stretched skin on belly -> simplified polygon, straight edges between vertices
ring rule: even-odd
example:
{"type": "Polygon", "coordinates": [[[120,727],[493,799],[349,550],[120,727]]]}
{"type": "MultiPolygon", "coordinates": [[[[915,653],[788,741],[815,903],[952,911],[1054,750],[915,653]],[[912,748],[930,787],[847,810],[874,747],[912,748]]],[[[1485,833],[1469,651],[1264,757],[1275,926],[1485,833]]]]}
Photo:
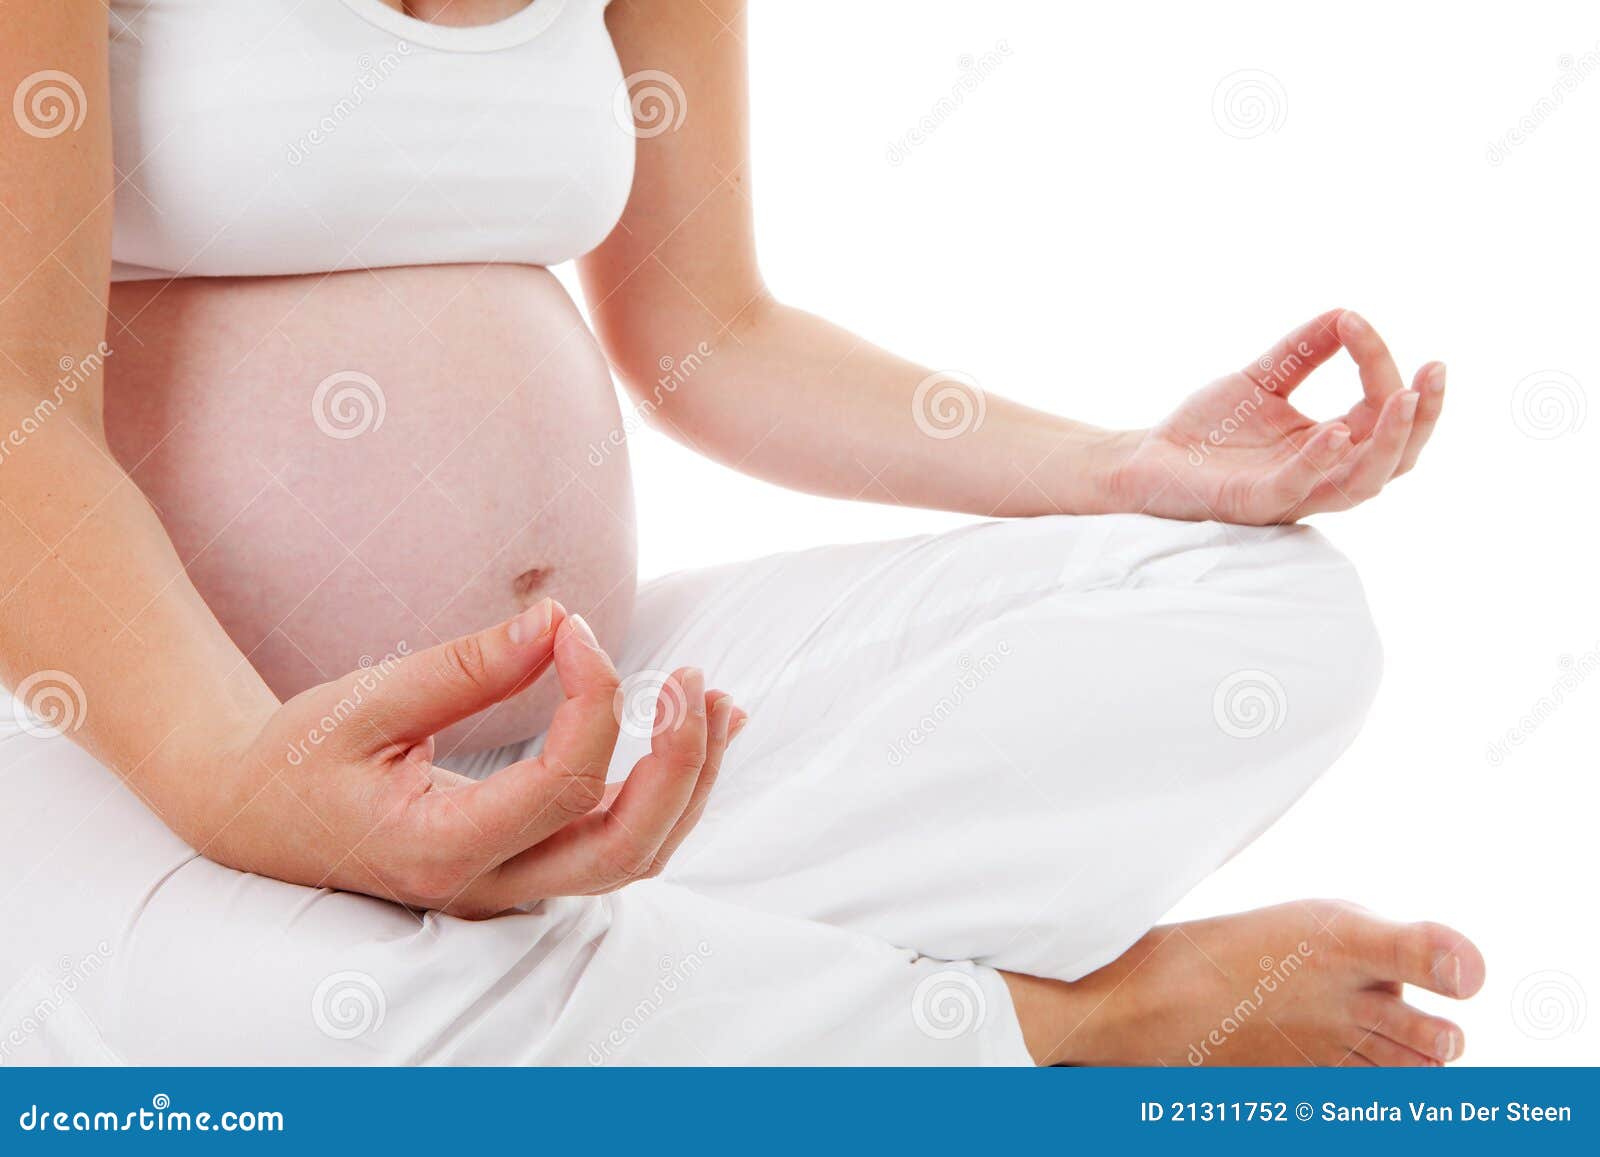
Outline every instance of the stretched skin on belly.
{"type": "MultiPolygon", "coordinates": [[[[235,641],[282,697],[395,652],[418,649],[490,624],[547,595],[588,616],[605,646],[618,645],[632,611],[636,559],[631,488],[625,453],[589,454],[622,426],[609,371],[584,321],[558,282],[542,268],[498,265],[412,268],[317,277],[125,283],[113,287],[106,389],[107,429],[113,451],[156,506],[199,590],[235,641]]],[[[529,736],[544,728],[556,689],[542,684],[444,736],[441,745],[475,749],[529,736]]]]}

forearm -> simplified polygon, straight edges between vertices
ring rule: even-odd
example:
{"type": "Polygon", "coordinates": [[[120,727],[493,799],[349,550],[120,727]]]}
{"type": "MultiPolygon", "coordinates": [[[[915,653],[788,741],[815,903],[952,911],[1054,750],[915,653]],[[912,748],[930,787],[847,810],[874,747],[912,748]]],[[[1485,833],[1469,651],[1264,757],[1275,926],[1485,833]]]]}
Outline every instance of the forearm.
{"type": "Polygon", "coordinates": [[[241,746],[277,702],[199,598],[152,507],[113,459],[103,437],[101,375],[89,351],[100,351],[106,333],[114,178],[106,17],[100,5],[35,3],[7,6],[0,38],[0,63],[9,77],[56,69],[80,87],[77,122],[61,134],[0,133],[0,200],[6,207],[0,255],[0,681],[16,694],[17,705],[78,742],[119,774],[183,836],[207,840],[252,788],[244,772],[214,756],[241,746]],[[58,376],[63,366],[74,367],[67,385],[58,376]]]}
{"type": "Polygon", "coordinates": [[[660,427],[719,462],[765,480],[815,494],[991,515],[1106,512],[1122,508],[1114,480],[1131,435],[1100,429],[1021,406],[966,380],[906,362],[813,315],[773,302],[745,312],[738,330],[724,334],[652,381],[629,382],[660,427]]]}
{"type": "Polygon", "coordinates": [[[754,476],[812,493],[984,514],[1013,515],[1139,509],[1143,502],[1119,493],[1119,464],[1134,438],[1031,410],[985,389],[980,397],[956,383],[929,381],[931,370],[892,356],[818,318],[771,300],[756,255],[747,109],[744,3],[703,0],[661,21],[649,5],[613,4],[606,21],[626,75],[671,75],[692,114],[637,140],[634,184],[622,219],[605,242],[579,262],[579,272],[601,344],[648,420],[696,450],[754,476]]]}
{"type": "MultiPolygon", "coordinates": [[[[87,409],[58,410],[33,423],[22,445],[8,444],[0,470],[0,680],[13,691],[34,679],[22,701],[121,775],[181,834],[192,839],[230,814],[247,776],[211,757],[238,744],[278,705],[276,699],[223,631],[185,575],[184,568],[149,502],[111,458],[87,409]],[[52,705],[50,687],[61,692],[52,705]]],[[[39,390],[0,386],[0,430],[22,430],[21,415],[33,413],[39,390]]]]}

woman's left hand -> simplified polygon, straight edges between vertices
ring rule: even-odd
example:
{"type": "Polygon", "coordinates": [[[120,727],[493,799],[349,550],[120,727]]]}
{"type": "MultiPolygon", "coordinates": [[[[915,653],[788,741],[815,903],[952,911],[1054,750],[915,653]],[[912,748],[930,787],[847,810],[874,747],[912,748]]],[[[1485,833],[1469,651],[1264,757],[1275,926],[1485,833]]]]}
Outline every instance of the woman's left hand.
{"type": "Polygon", "coordinates": [[[1376,496],[1387,482],[1412,468],[1437,423],[1443,403],[1446,367],[1437,361],[1421,366],[1408,390],[1387,347],[1373,328],[1352,310],[1331,310],[1297,328],[1260,359],[1198,391],[1164,422],[1138,437],[1117,469],[1114,484],[1120,506],[1169,518],[1223,521],[1259,525],[1290,522],[1309,514],[1347,509],[1376,496]],[[1339,419],[1318,423],[1289,403],[1288,394],[1342,346],[1349,351],[1359,370],[1365,397],[1339,419]]]}

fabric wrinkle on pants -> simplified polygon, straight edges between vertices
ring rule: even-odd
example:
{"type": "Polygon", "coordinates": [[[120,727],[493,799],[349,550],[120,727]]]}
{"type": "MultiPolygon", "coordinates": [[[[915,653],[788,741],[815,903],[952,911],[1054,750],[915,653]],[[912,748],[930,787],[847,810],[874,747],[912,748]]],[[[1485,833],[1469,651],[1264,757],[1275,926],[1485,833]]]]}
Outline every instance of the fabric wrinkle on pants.
{"type": "MultiPolygon", "coordinates": [[[[623,677],[696,664],[750,712],[702,822],[661,877],[603,897],[544,900],[522,913],[476,923],[234,872],[196,856],[107,771],[66,739],[0,731],[0,920],[0,1061],[12,1063],[270,1064],[1029,1063],[999,968],[1071,981],[1118,957],[1197,883],[1288,808],[1353,739],[1376,689],[1381,654],[1354,569],[1311,528],[1180,523],[1132,515],[978,523],[943,535],[817,549],[664,577],[643,587],[618,667],[623,677]]],[[[649,742],[629,732],[619,742],[611,778],[624,777],[649,742]]],[[[516,745],[456,764],[480,776],[530,750],[516,745]]]]}

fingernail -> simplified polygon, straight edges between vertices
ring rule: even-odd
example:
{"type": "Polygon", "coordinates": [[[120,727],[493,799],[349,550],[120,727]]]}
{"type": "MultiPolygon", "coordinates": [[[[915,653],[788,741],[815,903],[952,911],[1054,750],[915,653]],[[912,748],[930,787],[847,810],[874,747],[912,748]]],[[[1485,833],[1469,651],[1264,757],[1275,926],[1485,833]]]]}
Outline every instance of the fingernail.
{"type": "Polygon", "coordinates": [[[704,674],[697,668],[686,668],[677,676],[678,692],[665,684],[658,699],[658,711],[667,711],[673,731],[681,730],[691,717],[704,717],[704,674]],[[672,701],[681,692],[685,701],[682,710],[677,709],[679,705],[672,701]]]}
{"type": "Polygon", "coordinates": [[[1412,418],[1415,414],[1419,400],[1419,395],[1414,391],[1406,391],[1402,397],[1400,408],[1401,416],[1407,419],[1412,418]]]}
{"type": "Polygon", "coordinates": [[[743,710],[735,707],[733,716],[729,728],[728,741],[732,742],[745,727],[748,722],[749,717],[743,710]]]}
{"type": "Polygon", "coordinates": [[[549,630],[553,617],[553,601],[547,598],[515,617],[511,622],[508,629],[508,639],[514,645],[519,645],[540,638],[549,630]]]}
{"type": "Polygon", "coordinates": [[[1462,1049],[1462,1043],[1459,1032],[1453,1029],[1440,1031],[1436,1041],[1436,1056],[1445,1061],[1453,1061],[1461,1055],[1462,1049]]]}
{"type": "Polygon", "coordinates": [[[733,699],[718,700],[717,709],[722,712],[722,741],[724,746],[733,739],[733,725],[736,709],[733,705],[733,699]],[[728,703],[725,708],[722,703],[728,703]]]}
{"type": "Polygon", "coordinates": [[[1427,385],[1429,392],[1435,394],[1442,393],[1445,387],[1447,374],[1445,365],[1441,364],[1435,368],[1430,376],[1427,385]]]}
{"type": "Polygon", "coordinates": [[[1335,451],[1341,451],[1347,446],[1350,441],[1350,432],[1346,429],[1341,428],[1335,430],[1330,437],[1330,447],[1335,451]]]}
{"type": "Polygon", "coordinates": [[[1353,310],[1347,310],[1343,315],[1343,320],[1349,332],[1353,334],[1361,334],[1368,328],[1365,319],[1353,310]]]}
{"type": "Polygon", "coordinates": [[[1434,976],[1444,990],[1451,995],[1458,994],[1461,989],[1461,961],[1453,953],[1445,952],[1438,956],[1432,968],[1434,976]]]}
{"type": "Polygon", "coordinates": [[[600,649],[595,635],[582,615],[570,615],[567,620],[571,625],[574,632],[579,639],[592,649],[600,649]]]}

